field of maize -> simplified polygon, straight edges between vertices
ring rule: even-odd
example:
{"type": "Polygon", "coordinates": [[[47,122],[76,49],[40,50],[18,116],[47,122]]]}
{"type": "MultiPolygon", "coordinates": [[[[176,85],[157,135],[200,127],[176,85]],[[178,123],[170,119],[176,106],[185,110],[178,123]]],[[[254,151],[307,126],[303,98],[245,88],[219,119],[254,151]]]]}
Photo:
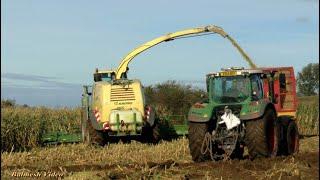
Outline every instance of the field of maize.
{"type": "MultiPolygon", "coordinates": [[[[41,107],[6,107],[1,109],[1,151],[14,151],[27,150],[41,145],[41,140],[43,135],[50,132],[75,133],[80,133],[80,108],[76,108],[70,109],[71,108],[52,109],[41,107]]],[[[300,134],[306,136],[319,135],[319,108],[318,97],[305,97],[300,99],[300,103],[298,107],[297,118],[298,125],[300,134]]]]}
{"type": "Polygon", "coordinates": [[[225,161],[197,163],[192,162],[188,146],[188,139],[184,137],[170,141],[162,141],[156,145],[149,145],[134,141],[128,144],[118,143],[109,145],[105,147],[96,147],[80,143],[44,146],[41,141],[43,135],[51,132],[80,133],[80,108],[69,109],[71,108],[52,109],[41,107],[25,107],[21,106],[3,107],[1,113],[1,179],[11,179],[15,177],[28,177],[32,180],[36,177],[60,179],[175,179],[232,179],[236,177],[242,179],[319,179],[319,108],[318,97],[300,98],[297,120],[301,137],[299,153],[292,156],[282,156],[274,158],[265,158],[252,160],[248,159],[248,155],[245,151],[245,159],[225,161]]]}

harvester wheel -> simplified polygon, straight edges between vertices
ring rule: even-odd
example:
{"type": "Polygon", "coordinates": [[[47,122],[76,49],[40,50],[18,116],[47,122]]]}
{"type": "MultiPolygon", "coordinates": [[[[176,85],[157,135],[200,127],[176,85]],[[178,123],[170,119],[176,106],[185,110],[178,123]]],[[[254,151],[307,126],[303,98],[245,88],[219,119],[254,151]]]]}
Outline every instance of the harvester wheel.
{"type": "Polygon", "coordinates": [[[143,142],[155,144],[159,142],[160,138],[159,127],[157,122],[154,122],[156,123],[152,126],[146,125],[144,128],[143,126],[141,137],[142,135],[142,140],[143,142]]]}
{"type": "Polygon", "coordinates": [[[93,128],[92,124],[91,123],[89,119],[87,122],[87,135],[86,139],[87,139],[86,143],[91,144],[102,146],[104,146],[106,143],[105,137],[103,132],[97,130],[93,128]]]}
{"type": "Polygon", "coordinates": [[[246,122],[246,129],[245,142],[248,148],[249,154],[251,158],[259,157],[273,157],[277,155],[278,149],[278,127],[275,122],[276,122],[276,116],[273,110],[271,109],[267,109],[263,117],[261,119],[253,120],[246,122]]]}
{"type": "Polygon", "coordinates": [[[202,154],[201,151],[202,144],[206,133],[207,133],[208,129],[208,124],[206,123],[189,122],[189,132],[188,136],[189,142],[189,147],[192,158],[193,161],[197,162],[201,162],[209,159],[209,154],[202,154]]]}

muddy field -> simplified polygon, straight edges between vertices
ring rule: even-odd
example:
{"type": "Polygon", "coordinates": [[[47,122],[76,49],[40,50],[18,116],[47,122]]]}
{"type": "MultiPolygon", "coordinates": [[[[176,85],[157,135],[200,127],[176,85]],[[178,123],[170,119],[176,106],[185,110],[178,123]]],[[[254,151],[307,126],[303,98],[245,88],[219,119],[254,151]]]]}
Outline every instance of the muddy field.
{"type": "Polygon", "coordinates": [[[17,179],[23,177],[29,179],[39,178],[68,179],[319,179],[319,136],[313,137],[306,137],[300,140],[300,152],[292,156],[269,158],[263,158],[252,160],[249,159],[198,163],[193,163],[189,154],[188,141],[185,137],[171,142],[162,142],[157,145],[148,145],[135,142],[128,144],[112,144],[104,148],[89,146],[83,144],[63,145],[34,149],[30,152],[12,153],[2,153],[1,160],[1,179],[17,179]]]}

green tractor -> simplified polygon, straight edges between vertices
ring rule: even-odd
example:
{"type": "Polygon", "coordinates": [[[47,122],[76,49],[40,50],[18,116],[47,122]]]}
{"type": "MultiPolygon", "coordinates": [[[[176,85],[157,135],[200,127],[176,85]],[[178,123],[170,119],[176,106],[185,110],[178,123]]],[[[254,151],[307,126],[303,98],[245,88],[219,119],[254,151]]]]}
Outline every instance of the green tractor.
{"type": "Polygon", "coordinates": [[[243,158],[244,146],[247,146],[250,158],[261,157],[272,157],[280,154],[287,155],[297,152],[299,147],[299,135],[297,126],[295,122],[297,103],[294,72],[292,67],[279,67],[275,68],[255,68],[251,69],[235,68],[222,69],[220,72],[207,74],[207,85],[208,99],[204,102],[194,104],[191,108],[188,115],[189,127],[189,131],[188,135],[190,152],[194,161],[199,162],[211,159],[216,160],[228,158],[243,158]]]}

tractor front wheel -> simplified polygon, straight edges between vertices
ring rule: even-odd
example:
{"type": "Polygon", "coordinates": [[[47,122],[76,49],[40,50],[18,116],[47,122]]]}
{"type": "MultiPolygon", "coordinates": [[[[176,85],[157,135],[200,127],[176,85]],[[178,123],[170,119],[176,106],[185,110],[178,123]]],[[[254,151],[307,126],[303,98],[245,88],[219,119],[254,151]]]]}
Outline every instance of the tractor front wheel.
{"type": "Polygon", "coordinates": [[[207,123],[189,122],[189,132],[188,136],[189,142],[189,147],[192,158],[192,160],[196,162],[200,162],[205,161],[209,159],[209,154],[202,154],[201,149],[202,145],[205,135],[208,131],[208,125],[207,123]]]}

